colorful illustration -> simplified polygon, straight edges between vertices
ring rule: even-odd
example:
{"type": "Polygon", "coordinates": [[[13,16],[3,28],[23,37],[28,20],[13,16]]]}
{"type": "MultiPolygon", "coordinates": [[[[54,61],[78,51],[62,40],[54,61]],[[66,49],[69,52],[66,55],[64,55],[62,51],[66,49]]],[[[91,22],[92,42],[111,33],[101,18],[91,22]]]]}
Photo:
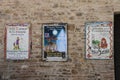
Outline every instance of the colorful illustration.
{"type": "Polygon", "coordinates": [[[106,47],[107,49],[107,45],[108,45],[106,40],[107,39],[103,38],[101,40],[101,46],[100,47],[105,49],[106,47]]]}
{"type": "Polygon", "coordinates": [[[44,60],[49,61],[66,61],[67,59],[67,37],[66,24],[54,24],[56,25],[52,24],[48,24],[43,26],[44,28],[43,35],[44,33],[43,40],[44,43],[43,44],[43,56],[44,60]]]}
{"type": "Polygon", "coordinates": [[[19,37],[17,37],[15,42],[13,43],[14,49],[15,50],[19,50],[20,49],[19,42],[20,41],[19,37]]]}
{"type": "Polygon", "coordinates": [[[29,53],[29,25],[27,24],[8,24],[10,25],[6,25],[6,47],[5,45],[6,49],[5,51],[6,53],[6,58],[8,59],[15,60],[19,60],[28,59],[29,53]]]}
{"type": "Polygon", "coordinates": [[[112,39],[113,41],[112,36],[112,26],[111,24],[113,23],[109,22],[92,22],[90,23],[86,23],[86,58],[89,59],[111,59],[112,57],[111,58],[112,54],[112,39]]]}

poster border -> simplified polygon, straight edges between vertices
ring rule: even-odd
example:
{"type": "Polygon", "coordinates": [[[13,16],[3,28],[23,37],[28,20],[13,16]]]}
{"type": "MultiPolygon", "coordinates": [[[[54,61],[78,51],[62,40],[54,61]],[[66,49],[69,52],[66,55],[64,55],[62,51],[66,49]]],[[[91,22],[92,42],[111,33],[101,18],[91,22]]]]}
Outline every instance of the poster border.
{"type": "Polygon", "coordinates": [[[20,61],[25,60],[26,60],[30,58],[31,48],[32,50],[31,46],[32,46],[31,42],[32,44],[32,36],[31,38],[32,31],[32,27],[30,23],[8,23],[3,26],[5,26],[4,31],[4,61],[9,60],[14,60],[12,61],[18,60],[22,60],[20,61]],[[17,26],[18,25],[22,26],[23,25],[27,25],[27,26],[29,30],[29,34],[28,32],[29,37],[28,40],[29,40],[28,43],[29,41],[28,48],[28,58],[24,59],[7,59],[7,50],[6,52],[7,48],[7,26],[17,26]]]}
{"type": "Polygon", "coordinates": [[[110,60],[114,58],[114,53],[113,55],[114,51],[114,47],[113,49],[114,45],[114,41],[113,43],[114,39],[113,35],[114,35],[113,29],[114,31],[113,22],[111,21],[90,21],[90,22],[85,22],[85,31],[84,36],[85,34],[84,38],[85,36],[85,45],[84,49],[85,47],[84,52],[84,58],[87,60],[110,60]],[[110,43],[111,47],[110,45],[111,52],[110,50],[111,53],[108,53],[111,55],[108,57],[112,57],[110,58],[103,59],[97,58],[99,59],[95,58],[91,59],[93,58],[87,58],[86,55],[86,38],[87,40],[86,35],[87,37],[86,32],[86,25],[89,23],[91,24],[92,23],[111,23],[112,24],[110,28],[111,34],[111,45],[110,43]]]}
{"type": "Polygon", "coordinates": [[[68,31],[67,32],[68,24],[66,23],[43,23],[42,26],[42,60],[44,61],[46,61],[50,62],[48,61],[55,62],[60,62],[65,61],[63,62],[68,61],[68,41],[67,42],[66,40],[67,44],[67,48],[66,51],[67,49],[66,54],[66,58],[63,60],[46,60],[46,58],[44,58],[44,49],[43,51],[44,45],[44,26],[47,25],[48,26],[49,25],[53,26],[54,25],[64,25],[66,33],[67,33],[66,36],[67,36],[67,40],[68,40],[68,31]]]}

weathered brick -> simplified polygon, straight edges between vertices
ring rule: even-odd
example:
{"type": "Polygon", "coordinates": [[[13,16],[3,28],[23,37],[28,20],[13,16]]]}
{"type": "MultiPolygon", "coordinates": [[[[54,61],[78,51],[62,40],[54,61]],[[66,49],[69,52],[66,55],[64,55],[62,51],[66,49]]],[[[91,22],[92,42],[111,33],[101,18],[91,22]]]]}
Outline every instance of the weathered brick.
{"type": "Polygon", "coordinates": [[[114,12],[120,12],[120,1],[118,0],[0,0],[0,25],[1,23],[0,30],[0,80],[52,80],[115,80],[114,77],[114,60],[86,60],[85,57],[84,53],[85,45],[85,28],[84,26],[85,22],[98,21],[113,21],[113,18],[114,12]],[[32,49],[30,57],[28,60],[21,61],[15,60],[17,61],[5,61],[4,58],[4,28],[6,23],[30,23],[32,27],[32,36],[31,34],[32,40],[32,49]],[[69,58],[68,61],[64,62],[46,62],[42,60],[42,23],[53,23],[55,22],[59,22],[68,23],[68,54],[69,58]]]}

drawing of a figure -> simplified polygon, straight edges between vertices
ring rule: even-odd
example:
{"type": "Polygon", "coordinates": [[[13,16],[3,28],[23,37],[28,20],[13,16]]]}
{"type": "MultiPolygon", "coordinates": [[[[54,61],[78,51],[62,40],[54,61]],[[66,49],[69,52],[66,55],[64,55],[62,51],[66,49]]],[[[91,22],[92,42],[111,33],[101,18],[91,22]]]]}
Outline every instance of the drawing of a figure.
{"type": "Polygon", "coordinates": [[[17,37],[15,42],[13,43],[14,49],[15,50],[19,50],[20,49],[19,45],[19,41],[20,41],[19,37],[17,37]]]}
{"type": "Polygon", "coordinates": [[[107,39],[103,38],[101,40],[101,48],[105,49],[105,47],[106,49],[108,45],[106,40],[107,39]]]}
{"type": "Polygon", "coordinates": [[[101,44],[98,45],[99,46],[98,51],[99,51],[99,57],[102,53],[101,49],[104,49],[108,47],[108,45],[107,42],[105,38],[103,38],[101,39],[101,44]],[[102,48],[100,49],[100,48],[102,48]]]}

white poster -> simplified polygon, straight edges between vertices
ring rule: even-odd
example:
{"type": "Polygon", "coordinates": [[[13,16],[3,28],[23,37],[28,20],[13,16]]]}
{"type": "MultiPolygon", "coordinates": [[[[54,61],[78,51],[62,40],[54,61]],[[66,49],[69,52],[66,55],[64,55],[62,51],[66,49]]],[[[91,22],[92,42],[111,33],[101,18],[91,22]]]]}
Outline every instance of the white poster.
{"type": "Polygon", "coordinates": [[[22,60],[30,58],[29,57],[29,50],[30,52],[29,48],[30,50],[29,46],[30,48],[29,43],[29,39],[30,35],[29,37],[30,32],[29,27],[30,29],[30,25],[28,24],[7,24],[5,30],[6,28],[6,37],[5,42],[6,40],[5,47],[5,52],[6,54],[5,55],[6,59],[17,60],[22,60]]]}
{"type": "Polygon", "coordinates": [[[113,42],[112,43],[113,39],[113,35],[112,37],[113,33],[112,22],[89,22],[91,23],[86,23],[85,27],[86,25],[86,58],[89,59],[111,59],[112,57],[112,50],[113,50],[112,46],[113,42]]]}

